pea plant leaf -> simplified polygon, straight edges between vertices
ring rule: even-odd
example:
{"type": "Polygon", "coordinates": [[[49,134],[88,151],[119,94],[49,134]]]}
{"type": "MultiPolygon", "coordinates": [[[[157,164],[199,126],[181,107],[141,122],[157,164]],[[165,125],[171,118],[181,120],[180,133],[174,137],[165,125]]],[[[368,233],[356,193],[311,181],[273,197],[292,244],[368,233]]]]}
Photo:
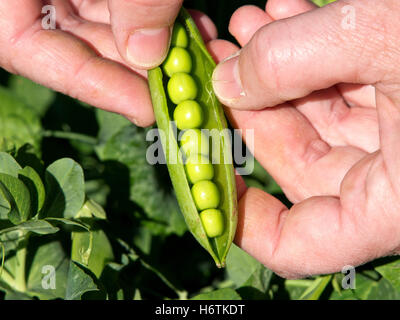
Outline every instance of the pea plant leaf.
{"type": "Polygon", "coordinates": [[[90,230],[86,223],[82,223],[82,222],[75,219],[68,218],[62,218],[48,217],[43,220],[50,222],[53,225],[63,225],[68,226],[77,227],[80,229],[82,229],[88,231],[90,230]]]}
{"type": "Polygon", "coordinates": [[[389,281],[385,278],[383,278],[377,282],[375,282],[373,287],[371,288],[370,292],[366,298],[366,299],[371,300],[400,300],[400,291],[392,285],[390,281],[389,281]]]}
{"type": "Polygon", "coordinates": [[[259,264],[256,269],[243,285],[244,286],[251,287],[258,290],[263,293],[266,294],[267,291],[269,287],[271,279],[272,279],[273,273],[272,271],[266,268],[261,264],[259,264]]]}
{"type": "Polygon", "coordinates": [[[56,94],[55,92],[32,81],[24,77],[15,75],[11,75],[9,82],[9,87],[15,94],[21,100],[32,110],[39,116],[43,116],[52,102],[54,101],[56,94]]]}
{"type": "MultiPolygon", "coordinates": [[[[20,231],[20,230],[15,229],[17,230],[7,232],[3,232],[4,229],[9,229],[4,227],[1,231],[0,236],[0,248],[1,254],[0,259],[6,258],[5,257],[10,251],[15,250],[18,246],[18,242],[24,237],[25,233],[20,231]]],[[[10,222],[11,227],[8,228],[14,227],[13,226],[11,222],[10,222]]]]}
{"type": "Polygon", "coordinates": [[[31,300],[31,297],[28,295],[17,291],[9,290],[7,291],[6,289],[6,293],[4,299],[7,300],[31,300]]]}
{"type": "Polygon", "coordinates": [[[306,289],[300,297],[299,299],[302,300],[318,300],[318,299],[321,295],[327,286],[330,282],[332,277],[332,275],[327,275],[325,276],[319,277],[312,282],[310,286],[306,289]]]}
{"type": "Polygon", "coordinates": [[[92,221],[90,230],[79,230],[71,233],[72,238],[71,259],[80,263],[85,266],[90,270],[99,278],[106,264],[114,259],[113,251],[110,243],[104,231],[97,226],[95,221],[92,221]]]}
{"type": "Polygon", "coordinates": [[[339,273],[334,275],[334,278],[337,282],[337,286],[341,286],[332,293],[329,298],[333,300],[366,300],[371,293],[373,289],[378,285],[378,281],[373,279],[369,276],[367,276],[360,272],[357,272],[355,276],[353,286],[354,284],[355,288],[342,288],[342,282],[344,279],[344,275],[339,273]]]}
{"type": "Polygon", "coordinates": [[[33,169],[38,173],[41,178],[44,176],[45,167],[43,161],[38,154],[35,153],[35,150],[32,145],[28,144],[24,144],[23,146],[16,150],[16,151],[15,155],[13,155],[15,159],[22,168],[24,168],[27,166],[31,167],[33,169]]]}
{"type": "Polygon", "coordinates": [[[31,266],[28,273],[28,290],[31,295],[44,299],[51,299],[60,298],[68,300],[79,300],[84,293],[91,291],[98,291],[98,287],[82,265],[69,259],[64,250],[61,244],[58,240],[50,240],[42,239],[36,243],[37,248],[34,252],[31,266]]]}
{"type": "MultiPolygon", "coordinates": [[[[129,177],[130,187],[129,194],[130,200],[141,206],[150,219],[159,224],[154,224],[153,232],[158,233],[173,233],[182,234],[186,229],[174,195],[171,186],[160,180],[160,176],[167,175],[165,167],[149,164],[146,159],[146,152],[147,148],[146,135],[147,130],[141,129],[131,125],[124,128],[107,141],[102,154],[98,155],[105,161],[115,160],[126,166],[129,171],[129,177]]],[[[114,174],[113,179],[123,179],[126,177],[116,177],[114,174]]]]}
{"type": "Polygon", "coordinates": [[[90,218],[95,217],[99,219],[106,219],[106,213],[102,207],[96,202],[92,199],[87,199],[80,211],[77,213],[76,217],[78,218],[82,217],[86,217],[90,218]]]}
{"type": "Polygon", "coordinates": [[[18,172],[22,169],[20,165],[18,163],[11,155],[5,152],[0,152],[0,173],[3,173],[16,177],[18,176],[18,172]]]}
{"type": "Polygon", "coordinates": [[[51,239],[39,238],[29,248],[31,263],[27,275],[27,287],[30,294],[41,299],[48,299],[65,298],[67,282],[67,277],[69,266],[69,260],[62,246],[61,242],[56,239],[51,239]]]}
{"type": "Polygon", "coordinates": [[[31,204],[31,209],[32,215],[36,215],[40,210],[43,206],[45,199],[45,188],[41,178],[37,172],[32,168],[28,166],[18,172],[18,178],[26,185],[28,189],[30,194],[31,204]]]}
{"type": "Polygon", "coordinates": [[[242,286],[256,270],[260,263],[255,259],[249,255],[243,250],[238,247],[234,244],[233,244],[228,254],[227,259],[226,271],[228,275],[229,279],[231,279],[235,284],[238,287],[242,286]]]}
{"type": "Polygon", "coordinates": [[[43,235],[48,234],[56,233],[59,229],[48,222],[44,220],[30,220],[21,223],[12,227],[0,230],[0,235],[16,231],[31,232],[32,232],[43,235]]]}
{"type": "Polygon", "coordinates": [[[84,177],[82,167],[72,159],[65,158],[56,161],[47,168],[45,174],[45,185],[47,196],[46,202],[44,208],[44,215],[47,217],[58,217],[73,218],[81,208],[85,200],[84,177]]]}
{"type": "Polygon", "coordinates": [[[383,265],[377,266],[374,269],[378,272],[387,280],[393,285],[393,287],[400,291],[400,259],[391,262],[383,265]]]}
{"type": "MultiPolygon", "coordinates": [[[[346,291],[351,291],[353,294],[355,298],[362,300],[366,300],[371,293],[374,287],[378,286],[378,281],[375,281],[363,275],[364,274],[357,273],[355,279],[355,289],[346,289],[346,291]]],[[[344,291],[343,289],[342,292],[344,291]]]]}
{"type": "Polygon", "coordinates": [[[192,298],[191,300],[241,300],[241,298],[239,294],[233,289],[229,288],[222,288],[224,289],[220,289],[213,291],[205,293],[201,293],[192,298]]]}
{"type": "Polygon", "coordinates": [[[244,251],[235,245],[232,245],[227,257],[227,261],[226,270],[229,278],[235,283],[236,287],[249,286],[253,287],[258,290],[264,293],[268,290],[269,286],[273,273],[272,271],[266,268],[259,262],[244,251]]]}
{"type": "Polygon", "coordinates": [[[286,280],[284,283],[284,288],[290,300],[299,300],[302,295],[308,288],[312,286],[313,282],[313,280],[307,279],[298,279],[294,280],[286,280]]]}
{"type": "Polygon", "coordinates": [[[14,208],[12,205],[12,198],[8,191],[1,185],[0,186],[0,220],[4,220],[8,219],[9,214],[14,208]]]}
{"type": "Polygon", "coordinates": [[[29,218],[31,211],[31,205],[30,194],[28,189],[24,183],[20,180],[8,174],[0,173],[0,192],[3,196],[3,199],[7,199],[8,203],[10,204],[11,208],[8,215],[11,222],[15,224],[25,221],[29,218]]]}
{"type": "Polygon", "coordinates": [[[321,7],[328,4],[333,2],[337,0],[312,0],[315,4],[321,7]]]}
{"type": "Polygon", "coordinates": [[[0,135],[1,139],[5,139],[13,144],[18,148],[24,144],[28,143],[34,146],[37,151],[41,140],[41,127],[40,120],[36,114],[31,109],[31,108],[22,102],[13,94],[2,87],[0,87],[0,135]]]}
{"type": "Polygon", "coordinates": [[[110,138],[121,130],[125,127],[131,125],[131,122],[121,115],[99,109],[96,109],[96,117],[98,121],[99,128],[98,137],[99,144],[96,149],[97,153],[101,155],[102,154],[102,150],[105,144],[110,138]]]}
{"type": "MultiPolygon", "coordinates": [[[[0,152],[0,173],[4,173],[14,177],[17,177],[19,171],[22,169],[15,159],[9,154],[4,152],[0,152]]],[[[11,210],[15,210],[15,206],[12,206],[13,200],[11,194],[6,190],[5,186],[0,186],[0,219],[8,219],[8,215],[11,210]]]]}
{"type": "Polygon", "coordinates": [[[73,261],[70,261],[67,280],[66,285],[66,289],[65,300],[77,300],[81,299],[82,295],[88,292],[95,291],[99,291],[98,286],[94,282],[90,275],[86,274],[84,267],[78,263],[73,261]]]}

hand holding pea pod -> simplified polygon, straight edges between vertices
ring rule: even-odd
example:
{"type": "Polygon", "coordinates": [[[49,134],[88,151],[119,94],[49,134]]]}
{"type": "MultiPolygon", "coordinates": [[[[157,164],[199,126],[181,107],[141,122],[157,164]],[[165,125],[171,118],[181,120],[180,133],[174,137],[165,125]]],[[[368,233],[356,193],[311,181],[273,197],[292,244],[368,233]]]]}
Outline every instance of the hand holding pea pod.
{"type": "MultiPolygon", "coordinates": [[[[399,174],[399,100],[400,75],[398,68],[392,69],[400,60],[400,55],[396,43],[387,40],[400,38],[400,10],[397,1],[340,1],[317,10],[310,2],[301,0],[290,1],[268,0],[266,11],[248,6],[239,9],[231,19],[230,30],[243,47],[240,52],[218,66],[214,75],[214,88],[219,95],[235,92],[237,80],[241,82],[237,99],[226,96],[222,99],[231,109],[225,108],[230,121],[235,127],[254,129],[254,155],[281,186],[288,198],[295,204],[290,210],[279,200],[255,188],[248,189],[239,202],[239,219],[236,243],[268,267],[284,277],[294,278],[314,274],[340,272],[345,265],[357,266],[378,257],[400,253],[399,174]],[[342,28],[343,8],[357,13],[354,28],[342,28]],[[390,22],[392,27],[388,29],[382,27],[390,22]]],[[[237,52],[237,47],[225,41],[214,41],[208,48],[219,61],[237,52]]]]}

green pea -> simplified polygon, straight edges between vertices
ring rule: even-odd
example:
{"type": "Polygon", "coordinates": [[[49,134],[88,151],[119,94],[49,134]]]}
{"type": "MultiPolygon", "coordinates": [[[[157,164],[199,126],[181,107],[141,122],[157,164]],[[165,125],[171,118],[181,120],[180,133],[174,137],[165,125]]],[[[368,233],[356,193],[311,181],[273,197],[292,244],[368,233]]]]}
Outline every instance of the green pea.
{"type": "Polygon", "coordinates": [[[187,159],[191,154],[202,154],[208,157],[210,148],[209,145],[209,140],[206,134],[202,130],[198,129],[190,129],[185,131],[182,135],[180,140],[181,144],[181,150],[187,159]]]}
{"type": "Polygon", "coordinates": [[[163,65],[163,69],[169,78],[174,74],[180,72],[186,73],[190,73],[192,66],[192,60],[188,51],[183,48],[175,47],[170,49],[169,53],[163,65]]]}
{"type": "Polygon", "coordinates": [[[191,190],[193,197],[195,203],[198,210],[212,209],[218,207],[220,200],[220,194],[216,184],[211,181],[207,180],[203,180],[198,182],[194,184],[191,190]]]}
{"type": "Polygon", "coordinates": [[[222,234],[224,230],[224,222],[223,215],[221,211],[217,209],[206,209],[200,213],[200,218],[202,222],[203,227],[208,237],[212,238],[215,237],[222,235],[222,234]]]}
{"type": "Polygon", "coordinates": [[[202,180],[211,180],[214,175],[214,171],[213,166],[210,161],[206,156],[198,154],[194,154],[188,158],[185,165],[186,169],[187,176],[190,182],[194,184],[202,180]]]}
{"type": "Polygon", "coordinates": [[[168,82],[167,88],[169,96],[171,100],[174,104],[178,104],[183,101],[188,100],[194,100],[197,95],[197,86],[195,81],[189,74],[185,73],[174,73],[168,82]]]}
{"type": "Polygon", "coordinates": [[[173,47],[177,47],[186,48],[188,45],[189,39],[185,29],[181,23],[177,22],[175,22],[172,35],[171,42],[171,46],[173,47]]]}
{"type": "Polygon", "coordinates": [[[203,122],[203,111],[200,105],[196,101],[192,100],[186,100],[177,105],[177,107],[175,108],[173,116],[176,123],[178,129],[183,130],[188,129],[192,129],[200,127],[203,122]]]}

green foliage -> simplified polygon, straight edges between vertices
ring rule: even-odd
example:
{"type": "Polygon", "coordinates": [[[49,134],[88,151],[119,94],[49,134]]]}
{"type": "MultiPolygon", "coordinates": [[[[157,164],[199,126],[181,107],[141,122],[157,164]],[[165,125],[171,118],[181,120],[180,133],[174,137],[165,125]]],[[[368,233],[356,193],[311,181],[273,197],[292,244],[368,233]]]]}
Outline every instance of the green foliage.
{"type": "Polygon", "coordinates": [[[86,292],[95,291],[99,290],[97,286],[92,278],[87,272],[84,267],[79,264],[75,262],[71,261],[69,265],[68,275],[66,284],[67,284],[65,296],[65,300],[80,300],[86,292]]]}
{"type": "Polygon", "coordinates": [[[301,300],[318,300],[329,283],[331,279],[332,275],[326,275],[328,276],[320,277],[318,278],[313,281],[302,294],[299,298],[301,300]]]}
{"type": "Polygon", "coordinates": [[[323,6],[333,2],[337,0],[312,0],[315,4],[319,6],[323,6]]]}
{"type": "Polygon", "coordinates": [[[71,159],[60,159],[53,163],[47,168],[45,173],[46,185],[46,192],[48,195],[46,202],[45,212],[54,217],[61,217],[70,218],[74,217],[81,208],[85,199],[83,170],[80,165],[71,159]]]}
{"type": "Polygon", "coordinates": [[[80,230],[72,233],[71,259],[85,265],[99,278],[106,264],[114,259],[111,245],[104,231],[99,228],[99,226],[94,223],[90,226],[92,230],[80,230]]]}
{"type": "Polygon", "coordinates": [[[68,258],[62,247],[62,243],[53,237],[49,237],[49,239],[41,239],[35,243],[31,244],[29,249],[33,249],[30,253],[32,261],[30,269],[28,270],[27,281],[27,287],[30,295],[35,296],[41,299],[47,299],[66,298],[66,288],[69,274],[68,273],[70,263],[68,258]],[[55,289],[44,287],[42,286],[43,276],[43,268],[46,266],[53,266],[55,270],[55,289]]]}
{"type": "Polygon", "coordinates": [[[18,76],[12,75],[9,80],[9,87],[15,94],[15,95],[34,111],[38,116],[43,116],[51,104],[54,100],[56,96],[55,92],[32,81],[28,79],[18,76]]]}
{"type": "Polygon", "coordinates": [[[272,271],[266,268],[259,262],[244,251],[235,245],[233,245],[227,256],[227,264],[226,271],[228,276],[233,282],[235,287],[241,296],[245,299],[267,299],[269,295],[270,282],[273,275],[272,271]]]}
{"type": "Polygon", "coordinates": [[[4,200],[8,202],[10,209],[8,216],[9,219],[12,223],[17,224],[26,221],[29,217],[31,213],[31,200],[28,188],[26,186],[21,180],[10,175],[4,173],[0,173],[0,191],[4,200]]]}
{"type": "Polygon", "coordinates": [[[100,289],[94,283],[101,273],[107,262],[113,259],[112,248],[104,231],[96,227],[96,221],[98,217],[105,219],[105,211],[96,203],[90,199],[83,203],[85,198],[83,171],[80,165],[70,159],[61,159],[49,165],[45,172],[45,180],[31,167],[27,166],[23,167],[10,155],[0,152],[0,158],[4,160],[0,175],[1,205],[0,244],[5,261],[0,270],[0,289],[6,292],[6,298],[29,298],[52,299],[56,298],[73,299],[80,298],[86,292],[100,289]],[[66,252],[60,241],[62,237],[60,228],[54,225],[74,226],[78,228],[81,233],[75,230],[67,229],[68,233],[72,233],[72,254],[66,252]],[[55,284],[49,288],[44,285],[43,268],[49,266],[54,269],[55,284]],[[74,239],[74,233],[86,235],[82,238],[74,239]],[[84,254],[85,259],[81,259],[80,253],[84,254]],[[42,217],[46,219],[39,219],[39,211],[42,217]],[[83,268],[75,263],[80,262],[83,268]]]}
{"type": "Polygon", "coordinates": [[[32,213],[39,212],[43,206],[45,198],[45,188],[43,183],[38,173],[32,168],[26,165],[23,169],[19,170],[18,174],[18,178],[23,182],[28,189],[30,196],[31,206],[30,210],[32,213]]]}
{"type": "Polygon", "coordinates": [[[192,298],[192,300],[241,300],[241,298],[239,294],[234,290],[229,288],[223,288],[225,289],[221,289],[205,293],[200,294],[192,298]]]}
{"type": "Polygon", "coordinates": [[[39,117],[29,108],[15,96],[11,90],[0,87],[0,146],[4,149],[0,151],[7,151],[13,146],[17,148],[21,147],[23,144],[28,143],[38,149],[41,139],[41,126],[39,117]]]}
{"type": "Polygon", "coordinates": [[[128,178],[126,182],[129,194],[129,200],[135,203],[141,207],[153,226],[152,231],[156,234],[167,234],[171,233],[182,234],[186,229],[185,225],[179,210],[172,188],[168,179],[168,175],[165,167],[158,165],[154,166],[149,164],[146,159],[146,151],[149,144],[146,142],[146,134],[148,130],[138,128],[132,125],[123,127],[108,139],[102,150],[103,151],[98,153],[100,159],[108,163],[113,175],[112,180],[124,180],[128,178]],[[129,176],[124,176],[125,169],[129,176]],[[166,178],[161,180],[160,176],[166,178]]]}
{"type": "Polygon", "coordinates": [[[396,289],[400,292],[400,259],[398,259],[391,262],[381,265],[375,267],[375,270],[384,278],[396,289]]]}

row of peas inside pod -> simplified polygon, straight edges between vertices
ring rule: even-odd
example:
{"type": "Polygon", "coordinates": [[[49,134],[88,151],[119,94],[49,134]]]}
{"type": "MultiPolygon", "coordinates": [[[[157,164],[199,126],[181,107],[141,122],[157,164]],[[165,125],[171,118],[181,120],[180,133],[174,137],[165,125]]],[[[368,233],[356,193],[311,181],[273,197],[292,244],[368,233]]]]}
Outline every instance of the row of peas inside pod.
{"type": "Polygon", "coordinates": [[[202,222],[204,230],[209,238],[219,237],[224,232],[224,218],[221,211],[218,207],[220,203],[220,192],[217,186],[213,181],[214,175],[214,168],[210,158],[210,150],[208,138],[201,129],[204,119],[204,113],[202,107],[196,100],[198,90],[196,82],[190,73],[192,69],[192,59],[189,52],[185,49],[188,45],[189,40],[185,28],[179,23],[175,23],[171,43],[171,47],[168,55],[162,66],[164,72],[169,78],[167,86],[167,90],[169,98],[176,106],[173,113],[173,118],[178,129],[183,131],[180,141],[185,160],[185,167],[187,176],[191,186],[191,192],[202,222]]]}

